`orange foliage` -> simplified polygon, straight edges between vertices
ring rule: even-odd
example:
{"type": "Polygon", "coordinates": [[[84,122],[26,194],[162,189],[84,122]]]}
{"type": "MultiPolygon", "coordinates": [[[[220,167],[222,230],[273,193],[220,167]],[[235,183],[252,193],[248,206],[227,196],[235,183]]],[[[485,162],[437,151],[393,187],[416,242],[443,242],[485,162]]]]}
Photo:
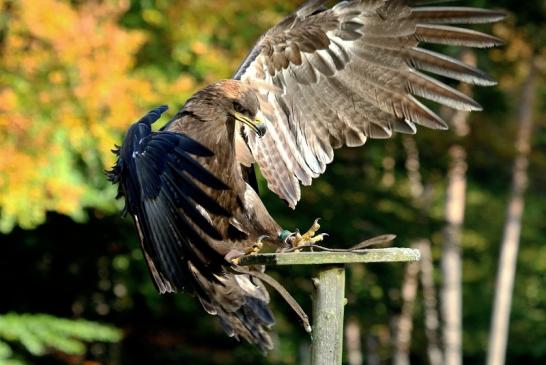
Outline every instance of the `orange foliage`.
{"type": "Polygon", "coordinates": [[[103,170],[112,166],[113,158],[110,149],[120,141],[128,125],[153,106],[168,104],[175,110],[200,86],[231,75],[248,50],[248,44],[295,5],[297,0],[278,1],[275,11],[268,0],[244,1],[220,0],[210,2],[179,0],[140,3],[140,26],[150,25],[154,30],[129,30],[121,25],[123,17],[130,10],[128,0],[94,0],[75,3],[68,0],[23,0],[7,2],[0,0],[0,12],[7,14],[5,23],[0,23],[0,34],[5,34],[0,42],[0,231],[9,231],[16,224],[29,228],[44,222],[46,211],[55,211],[77,218],[85,218],[84,208],[112,209],[115,193],[113,187],[105,181],[103,170]],[[137,65],[137,53],[144,49],[145,60],[137,65]]]}
{"type": "Polygon", "coordinates": [[[46,211],[51,210],[75,216],[81,213],[81,208],[94,203],[86,198],[93,190],[102,187],[88,184],[89,174],[96,174],[113,162],[109,151],[133,117],[142,113],[143,107],[153,101],[152,85],[146,80],[132,74],[135,54],[145,39],[143,33],[122,29],[117,22],[124,9],[112,2],[94,3],[75,7],[64,1],[54,0],[23,0],[16,3],[10,11],[7,34],[0,63],[1,76],[0,95],[0,229],[7,231],[17,222],[26,228],[42,222],[46,211]]]}
{"type": "Polygon", "coordinates": [[[494,62],[501,63],[507,63],[512,64],[513,72],[503,74],[498,82],[503,89],[519,89],[522,83],[528,75],[530,62],[534,52],[532,44],[529,41],[529,36],[525,29],[518,29],[514,23],[515,19],[511,18],[501,23],[495,25],[494,30],[496,35],[506,42],[505,47],[491,50],[491,58],[494,62]]]}

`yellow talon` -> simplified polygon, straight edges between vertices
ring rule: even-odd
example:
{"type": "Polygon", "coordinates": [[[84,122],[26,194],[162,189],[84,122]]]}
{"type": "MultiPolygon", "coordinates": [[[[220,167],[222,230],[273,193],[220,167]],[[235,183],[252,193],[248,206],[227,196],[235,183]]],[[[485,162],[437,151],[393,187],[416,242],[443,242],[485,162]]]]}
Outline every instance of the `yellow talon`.
{"type": "Polygon", "coordinates": [[[248,255],[254,255],[258,254],[263,247],[262,238],[261,236],[259,239],[259,240],[246,250],[245,254],[248,255]]]}
{"type": "Polygon", "coordinates": [[[310,242],[313,244],[317,242],[323,241],[324,237],[328,235],[325,233],[322,234],[320,234],[310,239],[310,242]]]}
{"type": "Polygon", "coordinates": [[[312,240],[316,233],[320,228],[319,222],[318,224],[319,219],[316,219],[312,225],[309,229],[305,234],[301,235],[301,239],[305,241],[309,241],[312,240]]]}
{"type": "Polygon", "coordinates": [[[320,229],[319,219],[316,219],[312,225],[307,232],[302,235],[298,232],[296,233],[292,242],[292,247],[299,247],[305,245],[313,244],[317,242],[322,241],[327,234],[323,233],[315,236],[316,232],[320,229]]]}
{"type": "Polygon", "coordinates": [[[263,247],[262,239],[268,238],[268,236],[261,236],[256,243],[252,244],[252,246],[246,248],[244,252],[236,250],[231,251],[225,256],[226,260],[234,264],[235,265],[239,265],[242,257],[250,255],[257,255],[263,247]]]}

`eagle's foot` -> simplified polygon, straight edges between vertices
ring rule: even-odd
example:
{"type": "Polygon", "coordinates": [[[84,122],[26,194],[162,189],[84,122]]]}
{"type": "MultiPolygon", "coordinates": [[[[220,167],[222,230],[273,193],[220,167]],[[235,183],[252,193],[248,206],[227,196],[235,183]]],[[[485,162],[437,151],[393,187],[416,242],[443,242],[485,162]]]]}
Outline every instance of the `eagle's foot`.
{"type": "Polygon", "coordinates": [[[267,236],[262,236],[251,246],[246,248],[244,252],[237,250],[231,250],[224,258],[229,262],[236,265],[239,265],[241,258],[245,256],[253,255],[257,255],[263,247],[263,240],[269,237],[267,236]]]}
{"type": "Polygon", "coordinates": [[[316,234],[320,228],[319,218],[317,218],[307,232],[302,235],[297,230],[291,238],[290,242],[293,248],[299,248],[297,247],[312,245],[323,240],[328,234],[324,233],[317,235],[316,234]]]}
{"type": "Polygon", "coordinates": [[[245,251],[245,255],[257,255],[263,247],[263,245],[262,241],[264,238],[264,236],[263,236],[259,238],[258,241],[251,246],[246,249],[245,251]]]}

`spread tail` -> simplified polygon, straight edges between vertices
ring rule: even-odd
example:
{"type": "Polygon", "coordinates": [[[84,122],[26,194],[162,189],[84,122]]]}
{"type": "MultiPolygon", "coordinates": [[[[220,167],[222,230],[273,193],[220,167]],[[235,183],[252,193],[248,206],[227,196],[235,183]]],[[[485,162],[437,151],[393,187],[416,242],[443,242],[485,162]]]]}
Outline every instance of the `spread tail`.
{"type": "Polygon", "coordinates": [[[228,335],[237,339],[243,338],[249,342],[257,345],[264,352],[273,349],[273,344],[268,330],[274,323],[274,318],[268,306],[270,299],[267,291],[261,280],[246,273],[234,273],[227,270],[220,275],[214,275],[214,280],[205,277],[188,261],[189,268],[195,280],[195,291],[203,307],[209,314],[217,315],[223,328],[228,335]]]}

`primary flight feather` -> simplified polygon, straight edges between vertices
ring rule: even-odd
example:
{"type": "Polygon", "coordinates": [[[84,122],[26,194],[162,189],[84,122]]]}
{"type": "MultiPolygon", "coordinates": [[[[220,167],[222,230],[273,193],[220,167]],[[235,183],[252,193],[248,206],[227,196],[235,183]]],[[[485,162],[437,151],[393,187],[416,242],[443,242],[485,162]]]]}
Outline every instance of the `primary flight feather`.
{"type": "Polygon", "coordinates": [[[308,185],[323,172],[334,157],[334,150],[343,146],[362,146],[368,138],[390,138],[395,132],[415,134],[417,125],[446,130],[446,123],[418,99],[426,99],[459,110],[481,110],[480,104],[429,75],[437,75],[477,85],[488,86],[496,84],[489,75],[456,59],[422,48],[427,43],[472,47],[491,47],[503,43],[497,37],[453,25],[497,22],[505,16],[502,12],[473,8],[445,6],[418,6],[422,1],[396,0],[364,0],[342,1],[331,7],[324,6],[328,1],[313,0],[307,2],[260,38],[231,80],[217,82],[196,93],[161,131],[153,133],[151,126],[167,108],[156,108],[130,128],[121,147],[117,150],[118,160],[108,177],[119,186],[119,194],[126,199],[126,211],[134,218],[147,266],[160,293],[184,290],[195,294],[207,312],[217,316],[228,335],[243,338],[265,350],[273,348],[268,329],[275,321],[268,307],[269,295],[258,277],[264,268],[238,270],[233,258],[256,250],[264,239],[279,248],[319,241],[316,224],[304,235],[283,230],[270,215],[257,194],[253,165],[258,165],[270,189],[294,208],[300,198],[300,184],[308,185]]]}

